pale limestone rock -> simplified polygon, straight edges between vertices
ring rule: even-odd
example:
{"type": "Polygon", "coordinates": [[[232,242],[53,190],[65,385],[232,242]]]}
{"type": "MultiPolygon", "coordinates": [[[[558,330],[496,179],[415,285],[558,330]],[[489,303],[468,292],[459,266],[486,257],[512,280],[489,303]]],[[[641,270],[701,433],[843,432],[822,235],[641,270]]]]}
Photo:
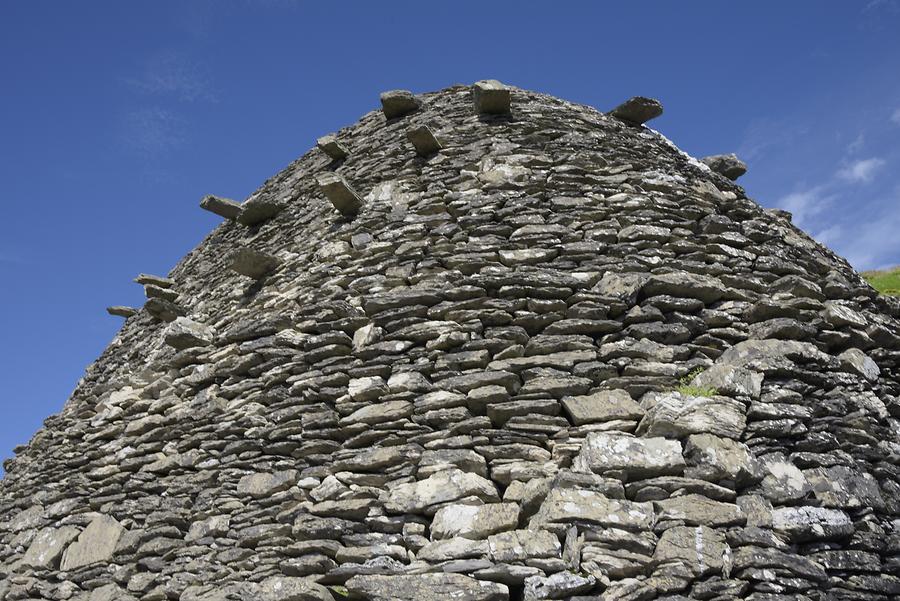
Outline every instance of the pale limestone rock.
{"type": "Polygon", "coordinates": [[[530,528],[537,528],[554,524],[584,523],[635,530],[648,529],[652,527],[655,517],[653,506],[649,503],[637,503],[621,499],[612,499],[599,492],[575,488],[553,488],[545,497],[538,511],[530,521],[530,528]]]}
{"type": "Polygon", "coordinates": [[[528,530],[517,530],[499,533],[488,537],[489,552],[492,559],[496,562],[523,562],[527,560],[551,558],[560,558],[562,548],[559,539],[552,533],[545,530],[535,529],[528,530]]]}
{"type": "Polygon", "coordinates": [[[495,485],[489,480],[475,474],[467,473],[457,469],[450,469],[435,474],[424,480],[396,485],[386,493],[385,509],[392,513],[427,513],[428,509],[436,505],[455,501],[467,497],[476,497],[488,503],[500,501],[495,485]]]}
{"type": "Polygon", "coordinates": [[[58,528],[47,527],[40,530],[31,543],[22,559],[23,564],[37,568],[58,568],[60,558],[66,546],[78,536],[80,532],[78,528],[73,526],[62,526],[58,528]]]}
{"type": "Polygon", "coordinates": [[[497,80],[481,80],[472,85],[472,97],[476,113],[482,114],[501,115],[510,113],[510,101],[511,93],[509,88],[497,80]]]}
{"type": "Polygon", "coordinates": [[[626,391],[619,389],[605,390],[582,396],[566,397],[562,400],[562,406],[569,415],[575,425],[579,425],[617,420],[640,420],[644,415],[645,411],[631,397],[626,391]]]}
{"type": "Polygon", "coordinates": [[[736,439],[740,437],[746,426],[746,410],[743,404],[738,401],[722,396],[707,397],[686,395],[676,392],[670,392],[657,397],[655,404],[649,409],[638,427],[638,433],[645,433],[650,436],[662,436],[676,438],[681,438],[691,434],[709,433],[724,437],[736,439]]]}
{"type": "Polygon", "coordinates": [[[287,490],[296,484],[298,478],[298,474],[297,470],[286,470],[273,473],[260,473],[250,474],[242,477],[239,482],[237,488],[237,493],[248,495],[254,498],[265,498],[282,491],[287,490]]]}
{"type": "Polygon", "coordinates": [[[60,570],[68,571],[82,566],[109,561],[112,557],[124,529],[113,517],[105,515],[97,515],[80,534],[75,542],[69,545],[63,553],[60,570]]]}
{"type": "Polygon", "coordinates": [[[514,503],[491,503],[478,506],[456,504],[443,507],[436,512],[433,518],[431,529],[432,539],[444,539],[454,537],[461,537],[475,539],[483,539],[492,534],[506,530],[514,529],[518,523],[519,511],[518,505],[514,503]]]}
{"type": "Polygon", "coordinates": [[[659,437],[649,438],[640,438],[619,432],[590,432],[582,445],[581,449],[573,464],[576,471],[591,472],[599,474],[612,471],[623,471],[629,480],[665,475],[679,475],[683,472],[685,465],[682,455],[682,446],[680,442],[659,437]]]}
{"type": "Polygon", "coordinates": [[[678,526],[667,529],[663,532],[653,555],[653,562],[658,565],[676,562],[689,568],[694,575],[701,577],[716,574],[721,575],[723,570],[725,557],[729,549],[723,533],[705,526],[688,527],[684,526],[678,526]]]}
{"type": "Polygon", "coordinates": [[[506,585],[479,580],[460,574],[437,573],[389,576],[385,575],[355,576],[346,582],[347,589],[353,593],[361,596],[368,601],[418,601],[451,599],[455,601],[509,601],[509,591],[506,585]]]}

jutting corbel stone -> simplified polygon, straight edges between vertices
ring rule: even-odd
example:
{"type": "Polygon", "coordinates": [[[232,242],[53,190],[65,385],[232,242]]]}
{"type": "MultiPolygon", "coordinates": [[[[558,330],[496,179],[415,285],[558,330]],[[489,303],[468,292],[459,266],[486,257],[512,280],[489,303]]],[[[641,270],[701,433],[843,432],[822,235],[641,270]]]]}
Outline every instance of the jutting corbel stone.
{"type": "Polygon", "coordinates": [[[407,90],[391,90],[381,94],[380,98],[384,115],[389,120],[405,116],[419,109],[421,105],[421,101],[411,92],[407,90]]]}
{"type": "Polygon", "coordinates": [[[210,195],[205,195],[200,203],[200,207],[203,209],[230,220],[235,220],[241,212],[241,204],[231,199],[210,195]]]}
{"type": "Polygon", "coordinates": [[[280,212],[284,208],[284,204],[280,201],[269,196],[263,196],[261,195],[250,198],[241,205],[241,211],[237,218],[238,223],[248,226],[253,226],[272,218],[280,212]]]}
{"type": "Polygon", "coordinates": [[[342,214],[346,216],[351,216],[357,214],[362,206],[362,200],[355,190],[347,183],[343,177],[335,173],[330,172],[321,174],[317,178],[318,184],[323,193],[335,208],[342,214]]]}
{"type": "Polygon", "coordinates": [[[111,306],[106,308],[106,310],[109,315],[121,317],[128,318],[136,314],[137,310],[135,308],[127,306],[111,306]]]}
{"type": "Polygon", "coordinates": [[[407,130],[407,137],[413,145],[418,155],[424,157],[431,155],[441,150],[442,146],[428,126],[422,125],[423,126],[414,127],[407,130]]]}
{"type": "Polygon", "coordinates": [[[340,160],[345,158],[349,155],[349,151],[337,139],[335,135],[327,135],[317,139],[317,147],[330,158],[334,160],[340,160]]]}
{"type": "Polygon", "coordinates": [[[472,98],[476,112],[480,114],[486,114],[501,115],[510,113],[510,91],[508,87],[496,80],[481,80],[472,85],[472,98]]]}
{"type": "Polygon", "coordinates": [[[713,171],[731,180],[735,180],[746,173],[747,169],[747,165],[734,154],[712,155],[699,159],[713,171]]]}
{"type": "Polygon", "coordinates": [[[238,249],[232,256],[230,267],[233,271],[250,278],[258,280],[273,272],[281,263],[280,259],[270,254],[246,247],[238,249]]]}
{"type": "Polygon", "coordinates": [[[638,96],[631,98],[618,106],[611,111],[612,116],[633,125],[640,125],[659,116],[663,113],[663,109],[662,105],[658,100],[645,97],[638,96]]]}
{"type": "Polygon", "coordinates": [[[151,285],[163,288],[171,288],[175,283],[173,279],[149,274],[141,273],[133,281],[143,286],[151,285]]]}

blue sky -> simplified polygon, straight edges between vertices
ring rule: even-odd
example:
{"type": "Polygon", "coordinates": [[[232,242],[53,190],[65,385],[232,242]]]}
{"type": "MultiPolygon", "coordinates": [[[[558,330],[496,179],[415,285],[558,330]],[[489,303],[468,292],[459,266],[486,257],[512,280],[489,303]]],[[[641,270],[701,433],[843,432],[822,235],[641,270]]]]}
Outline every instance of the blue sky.
{"type": "Polygon", "coordinates": [[[103,311],[109,304],[141,305],[142,289],[130,281],[140,272],[164,274],[219,222],[196,205],[207,192],[241,199],[326,134],[356,121],[362,114],[379,106],[378,93],[386,89],[406,88],[421,92],[489,77],[605,109],[634,94],[658,97],[666,113],[651,125],[694,156],[735,151],[749,163],[750,171],[740,182],[760,204],[793,210],[796,222],[863,269],[900,263],[900,1],[608,2],[293,2],[286,0],[189,0],[58,2],[0,2],[0,202],[4,215],[0,240],[0,458],[9,456],[14,445],[27,441],[45,417],[59,410],[86,366],[100,354],[122,322],[103,311]]]}

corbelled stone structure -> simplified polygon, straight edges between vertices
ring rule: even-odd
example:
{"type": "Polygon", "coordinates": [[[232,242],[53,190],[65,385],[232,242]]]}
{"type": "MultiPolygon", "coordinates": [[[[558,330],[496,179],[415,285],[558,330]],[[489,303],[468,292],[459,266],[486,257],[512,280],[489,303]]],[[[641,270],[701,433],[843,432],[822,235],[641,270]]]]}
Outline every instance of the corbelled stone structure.
{"type": "Polygon", "coordinates": [[[8,473],[0,486],[0,598],[7,600],[145,601],[512,600],[890,600],[900,596],[900,304],[877,296],[845,262],[792,226],[786,213],[763,210],[729,179],[743,168],[730,158],[697,162],[641,123],[663,111],[658,101],[637,97],[608,113],[489,81],[418,96],[399,90],[382,95],[382,108],[320,143],[240,204],[209,195],[201,205],[226,219],[165,278],[140,276],[149,296],[144,310],[110,309],[128,319],[114,341],[90,369],[62,410],[5,464],[8,473]]]}

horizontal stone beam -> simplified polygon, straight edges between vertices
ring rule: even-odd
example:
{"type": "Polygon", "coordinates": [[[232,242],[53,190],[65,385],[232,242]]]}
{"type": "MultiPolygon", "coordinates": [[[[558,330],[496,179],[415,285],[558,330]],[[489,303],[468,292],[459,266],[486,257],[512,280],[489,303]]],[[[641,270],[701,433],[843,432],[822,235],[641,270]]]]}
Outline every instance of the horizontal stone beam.
{"type": "Polygon", "coordinates": [[[205,195],[200,203],[200,207],[203,209],[230,220],[235,220],[241,212],[241,204],[234,200],[211,195],[205,195]]]}
{"type": "Polygon", "coordinates": [[[127,306],[111,306],[106,308],[106,310],[109,315],[123,317],[128,318],[134,315],[138,312],[135,308],[127,306]]]}
{"type": "Polygon", "coordinates": [[[144,286],[151,285],[163,288],[171,288],[175,283],[174,279],[149,274],[141,273],[133,281],[144,286]]]}
{"type": "Polygon", "coordinates": [[[317,179],[318,184],[322,192],[335,208],[343,215],[348,216],[352,216],[357,214],[361,208],[363,203],[357,192],[348,184],[344,178],[337,174],[329,172],[319,175],[317,179]]]}
{"type": "Polygon", "coordinates": [[[280,201],[267,196],[254,196],[241,205],[242,209],[237,219],[238,222],[247,226],[253,226],[268,220],[275,216],[283,210],[284,204],[280,201]]]}

